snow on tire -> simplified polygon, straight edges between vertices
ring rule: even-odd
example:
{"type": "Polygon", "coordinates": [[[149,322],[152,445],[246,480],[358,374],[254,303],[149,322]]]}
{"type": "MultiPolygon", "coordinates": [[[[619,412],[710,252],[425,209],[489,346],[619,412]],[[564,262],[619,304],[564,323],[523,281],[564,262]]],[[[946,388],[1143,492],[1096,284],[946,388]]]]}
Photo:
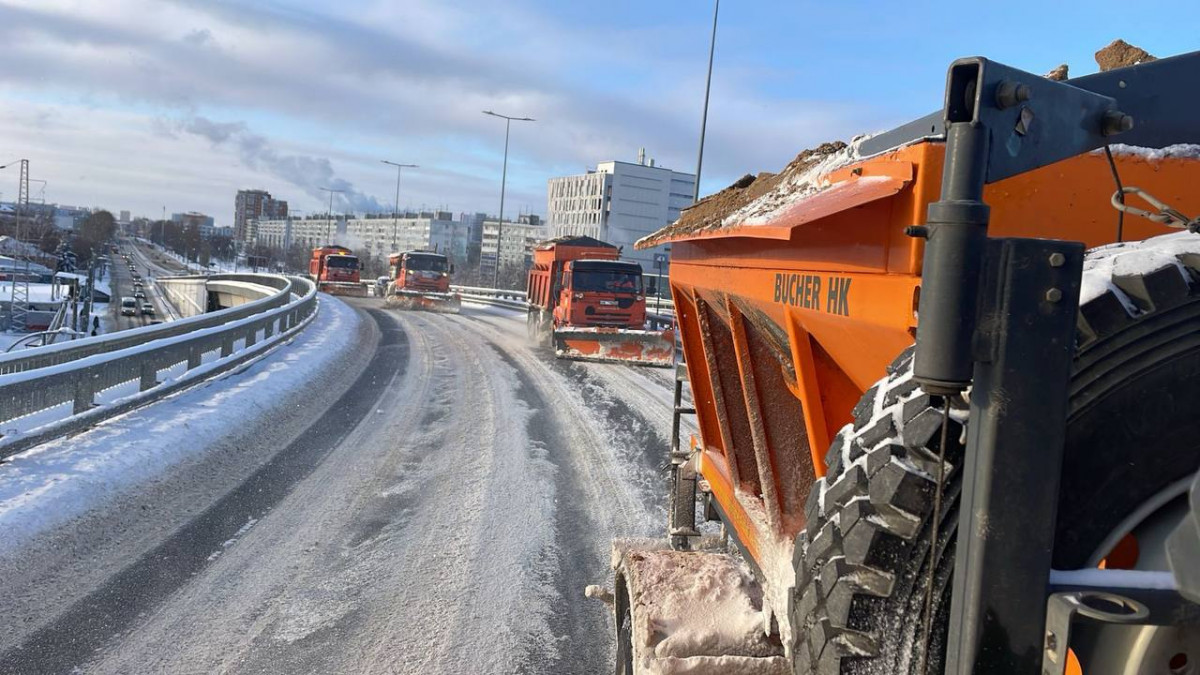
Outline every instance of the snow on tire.
{"type": "MultiPolygon", "coordinates": [[[[951,418],[945,451],[945,487],[935,556],[930,560],[930,538],[944,399],[923,394],[912,377],[912,347],[890,364],[887,375],[867,391],[853,411],[854,421],[837,434],[826,457],[827,474],[815,484],[806,505],[807,529],[800,535],[793,621],[798,633],[794,653],[797,674],[915,673],[925,641],[920,625],[927,579],[933,569],[934,625],[929,658],[929,672],[941,672],[946,636],[968,403],[963,397],[950,398],[951,418]]],[[[1171,386],[1200,375],[1200,236],[1185,232],[1090,250],[1086,259],[1068,419],[1068,434],[1054,556],[1056,568],[1081,567],[1113,526],[1156,491],[1197,471],[1200,449],[1185,441],[1200,434],[1200,421],[1192,421],[1200,395],[1194,386],[1171,386]],[[1123,415],[1157,420],[1123,437],[1120,428],[1100,429],[1106,420],[1120,420],[1123,415]]]]}

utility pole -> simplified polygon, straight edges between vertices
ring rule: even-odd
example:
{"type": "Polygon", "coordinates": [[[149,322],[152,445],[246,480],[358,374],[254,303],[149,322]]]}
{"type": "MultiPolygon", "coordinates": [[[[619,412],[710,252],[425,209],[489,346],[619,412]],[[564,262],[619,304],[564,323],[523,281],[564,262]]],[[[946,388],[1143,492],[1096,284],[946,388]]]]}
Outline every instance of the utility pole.
{"type": "Polygon", "coordinates": [[[402,164],[393,162],[386,160],[381,160],[382,163],[397,167],[397,175],[395,197],[393,215],[393,225],[392,252],[396,252],[397,244],[398,216],[398,202],[400,186],[401,172],[403,168],[420,168],[416,164],[402,164]]]}
{"type": "Polygon", "coordinates": [[[713,24],[710,42],[710,49],[701,127],[694,193],[694,203],[699,201],[701,171],[702,167],[707,117],[708,113],[711,83],[719,7],[719,0],[715,0],[713,19],[713,24]]]}
{"type": "MultiPolygon", "coordinates": [[[[532,118],[526,117],[521,118],[508,116],[485,110],[483,114],[505,119],[506,125],[505,145],[502,175],[502,183],[499,218],[497,225],[497,234],[496,257],[493,279],[493,288],[498,288],[501,259],[504,205],[506,182],[507,160],[511,121],[537,121],[532,118]]],[[[482,254],[481,256],[481,267],[482,265],[482,254]]]]}
{"type": "Polygon", "coordinates": [[[327,215],[326,238],[325,246],[333,243],[330,239],[330,226],[333,218],[332,209],[333,195],[336,193],[342,193],[346,192],[343,190],[320,187],[319,189],[329,193],[329,207],[327,215]]]}
{"type": "MultiPolygon", "coordinates": [[[[28,281],[30,270],[28,257],[20,252],[23,243],[23,219],[28,212],[29,200],[29,159],[19,159],[20,171],[16,209],[16,219],[15,236],[17,249],[14,250],[12,256],[14,264],[10,281],[9,331],[25,331],[27,327],[29,296],[28,281]],[[23,260],[24,266],[20,273],[21,279],[17,280],[18,272],[15,263],[23,260]]],[[[11,162],[0,167],[4,169],[16,162],[11,162]]]]}

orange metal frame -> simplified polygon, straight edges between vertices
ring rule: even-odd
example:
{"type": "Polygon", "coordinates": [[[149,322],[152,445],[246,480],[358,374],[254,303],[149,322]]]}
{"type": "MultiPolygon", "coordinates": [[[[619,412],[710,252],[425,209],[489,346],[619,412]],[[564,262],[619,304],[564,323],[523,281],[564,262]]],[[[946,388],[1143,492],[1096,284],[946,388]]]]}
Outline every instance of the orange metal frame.
{"type": "MultiPolygon", "coordinates": [[[[831,185],[764,224],[748,224],[673,238],[670,280],[696,405],[702,448],[700,469],[741,544],[757,559],[764,535],[792,539],[804,526],[803,506],[814,479],[825,474],[824,456],[835,433],[851,420],[852,408],[898,354],[912,342],[918,318],[923,241],[905,236],[905,227],[924,222],[928,204],[939,196],[944,145],[923,141],[830,173],[831,185]],[[749,516],[750,511],[765,513],[765,530],[749,516]]],[[[1092,152],[988,186],[984,200],[992,207],[991,236],[1053,237],[1096,246],[1116,241],[1117,213],[1109,203],[1115,188],[1105,156],[1092,152]]],[[[1200,213],[1200,162],[1182,159],[1148,160],[1140,156],[1117,154],[1122,183],[1142,187],[1185,213],[1200,213]]],[[[1143,219],[1125,218],[1124,240],[1137,240],[1171,231],[1143,219]]]]}

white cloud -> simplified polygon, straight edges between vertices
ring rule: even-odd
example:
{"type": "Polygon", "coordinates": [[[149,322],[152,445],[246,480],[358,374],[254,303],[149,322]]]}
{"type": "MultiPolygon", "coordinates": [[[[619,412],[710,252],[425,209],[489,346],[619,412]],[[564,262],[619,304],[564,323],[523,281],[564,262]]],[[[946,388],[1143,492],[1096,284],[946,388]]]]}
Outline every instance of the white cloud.
{"type": "MultiPolygon", "coordinates": [[[[534,116],[538,123],[514,126],[509,185],[511,202],[544,211],[546,178],[612,158],[631,159],[642,145],[665,166],[693,170],[702,90],[703,64],[683,62],[708,36],[639,28],[600,35],[583,27],[554,24],[520,3],[418,1],[365,3],[351,19],[271,4],[163,2],[156,0],[20,0],[0,7],[0,42],[7,46],[0,68],[0,91],[14,115],[0,124],[0,147],[19,147],[53,178],[48,193],[65,202],[89,199],[121,209],[166,201],[172,210],[204,210],[227,222],[232,216],[233,193],[240,187],[266,187],[302,208],[323,208],[314,187],[339,180],[355,191],[354,206],[390,208],[394,175],[377,163],[384,158],[420,164],[423,169],[405,175],[403,204],[447,205],[455,210],[496,210],[502,124],[479,113],[484,109],[534,116]],[[643,64],[644,70],[628,88],[619,77],[603,78],[606,67],[619,75],[643,64]]],[[[729,179],[745,171],[780,168],[798,149],[875,125],[869,115],[814,102],[774,100],[756,92],[756,78],[772,76],[739,70],[732,57],[716,74],[705,176],[729,179]]]]}

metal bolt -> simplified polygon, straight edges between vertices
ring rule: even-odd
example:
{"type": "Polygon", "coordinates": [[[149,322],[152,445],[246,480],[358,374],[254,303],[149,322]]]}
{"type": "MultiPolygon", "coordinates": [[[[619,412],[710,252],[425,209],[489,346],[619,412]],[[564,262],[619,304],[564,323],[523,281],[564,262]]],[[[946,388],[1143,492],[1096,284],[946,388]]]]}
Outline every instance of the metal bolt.
{"type": "Polygon", "coordinates": [[[929,235],[929,229],[925,226],[909,226],[905,228],[905,234],[910,237],[927,239],[929,235]]]}
{"type": "Polygon", "coordinates": [[[1107,136],[1114,135],[1131,130],[1134,126],[1134,117],[1115,110],[1105,112],[1102,123],[1102,135],[1107,136]]]}
{"type": "Polygon", "coordinates": [[[1047,631],[1046,635],[1045,644],[1045,650],[1052,652],[1057,652],[1057,637],[1052,631],[1047,631]]]}
{"type": "Polygon", "coordinates": [[[1011,81],[1003,81],[998,86],[996,92],[996,102],[999,108],[1004,109],[1030,100],[1031,96],[1031,91],[1028,85],[1011,81]]]}
{"type": "Polygon", "coordinates": [[[1056,288],[1051,288],[1046,292],[1045,297],[1046,301],[1053,303],[1061,301],[1063,295],[1061,289],[1054,287],[1056,288]]]}
{"type": "Polygon", "coordinates": [[[1049,264],[1053,267],[1057,268],[1062,266],[1065,262],[1065,257],[1062,253],[1054,252],[1049,257],[1049,264]]]}

